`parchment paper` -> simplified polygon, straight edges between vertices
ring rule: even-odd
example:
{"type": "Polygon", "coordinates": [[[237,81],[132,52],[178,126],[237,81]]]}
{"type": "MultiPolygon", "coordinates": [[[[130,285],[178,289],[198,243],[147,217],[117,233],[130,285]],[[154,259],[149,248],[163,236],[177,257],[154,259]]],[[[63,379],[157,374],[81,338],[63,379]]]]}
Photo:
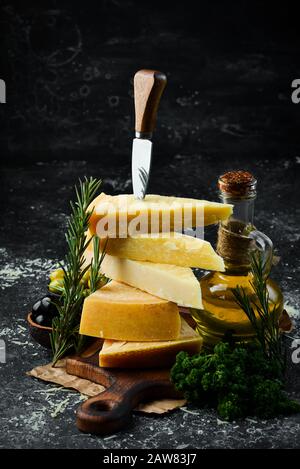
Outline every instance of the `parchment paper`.
{"type": "MultiPolygon", "coordinates": [[[[86,379],[79,378],[75,376],[68,374],[65,369],[66,360],[63,359],[58,362],[55,368],[51,367],[51,363],[36,367],[27,373],[27,375],[34,377],[47,382],[55,383],[64,387],[74,389],[86,396],[91,397],[103,392],[106,389],[101,385],[92,382],[86,379]]],[[[136,411],[146,413],[163,414],[174,409],[184,406],[187,402],[183,399],[181,400],[169,399],[163,399],[141,404],[134,410],[136,411]]]]}

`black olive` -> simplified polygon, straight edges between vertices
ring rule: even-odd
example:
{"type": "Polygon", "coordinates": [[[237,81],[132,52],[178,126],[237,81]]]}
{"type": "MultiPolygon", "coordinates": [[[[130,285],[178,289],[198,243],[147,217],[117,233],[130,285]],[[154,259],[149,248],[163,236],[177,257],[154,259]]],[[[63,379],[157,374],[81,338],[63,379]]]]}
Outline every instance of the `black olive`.
{"type": "Polygon", "coordinates": [[[57,299],[48,295],[47,295],[36,302],[32,308],[32,317],[33,321],[41,325],[47,326],[51,326],[53,317],[58,316],[58,311],[56,306],[54,302],[57,299]]]}
{"type": "Polygon", "coordinates": [[[35,319],[34,321],[38,324],[42,326],[49,327],[51,327],[52,323],[52,319],[48,317],[43,315],[44,314],[39,314],[35,319]]]}
{"type": "Polygon", "coordinates": [[[41,305],[41,301],[40,300],[38,301],[34,304],[32,308],[32,312],[35,312],[39,310],[37,309],[39,309],[41,305]]]}
{"type": "Polygon", "coordinates": [[[48,308],[51,302],[51,298],[47,296],[45,297],[41,300],[42,305],[44,308],[48,308]]]}

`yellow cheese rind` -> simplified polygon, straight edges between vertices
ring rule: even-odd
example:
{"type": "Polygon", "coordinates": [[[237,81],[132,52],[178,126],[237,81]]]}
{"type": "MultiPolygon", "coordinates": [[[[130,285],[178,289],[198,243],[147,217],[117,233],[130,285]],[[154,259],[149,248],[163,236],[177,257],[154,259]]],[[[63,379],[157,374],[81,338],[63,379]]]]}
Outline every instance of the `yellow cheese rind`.
{"type": "Polygon", "coordinates": [[[162,196],[149,194],[142,200],[138,200],[131,194],[112,196],[101,193],[90,205],[88,210],[94,209],[90,219],[89,226],[92,234],[98,234],[98,236],[103,237],[103,232],[99,233],[99,226],[97,232],[97,223],[104,218],[107,222],[109,227],[107,234],[112,237],[121,237],[126,236],[126,233],[132,234],[130,226],[130,222],[140,216],[147,221],[146,226],[142,223],[139,227],[138,232],[142,233],[180,231],[178,228],[178,219],[182,219],[182,228],[187,228],[210,225],[226,219],[232,214],[233,205],[194,199],[162,196]],[[168,227],[165,226],[165,220],[168,220],[168,227]]]}
{"type": "Polygon", "coordinates": [[[208,270],[225,271],[223,258],[217,254],[209,242],[198,238],[178,233],[159,233],[157,234],[141,234],[133,237],[121,238],[109,238],[106,244],[106,238],[101,240],[102,247],[106,245],[106,251],[108,254],[122,258],[141,261],[149,261],[155,263],[162,263],[186,267],[193,267],[208,270]]]}
{"type": "Polygon", "coordinates": [[[182,319],[181,331],[179,339],[171,341],[155,342],[133,342],[105,340],[102,349],[99,354],[99,366],[111,368],[131,368],[168,367],[173,365],[175,361],[177,353],[184,350],[190,354],[194,354],[200,351],[202,344],[202,338],[182,319]]]}
{"type": "Polygon", "coordinates": [[[143,261],[136,261],[128,259],[121,259],[117,257],[106,254],[101,265],[101,272],[109,278],[119,281],[140,289],[158,297],[175,303],[182,306],[191,307],[201,309],[202,305],[201,290],[199,282],[190,268],[177,266],[166,264],[161,264],[143,261]]]}
{"type": "Polygon", "coordinates": [[[137,289],[121,283],[112,281],[86,298],[84,302],[80,326],[80,334],[101,338],[109,339],[135,341],[171,340],[179,337],[180,331],[180,317],[177,305],[171,302],[156,297],[137,289]]]}

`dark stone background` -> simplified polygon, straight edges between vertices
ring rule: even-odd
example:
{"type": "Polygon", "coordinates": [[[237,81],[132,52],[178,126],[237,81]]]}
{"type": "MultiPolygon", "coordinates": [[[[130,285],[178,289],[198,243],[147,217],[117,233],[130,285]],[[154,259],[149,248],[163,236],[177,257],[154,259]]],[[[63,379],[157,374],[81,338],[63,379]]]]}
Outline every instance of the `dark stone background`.
{"type": "Polygon", "coordinates": [[[85,2],[59,1],[54,0],[17,2],[2,0],[0,10],[0,31],[1,53],[0,76],[7,81],[7,106],[0,106],[1,125],[0,140],[1,159],[14,164],[17,160],[94,159],[112,164],[122,161],[128,165],[130,159],[131,137],[134,124],[132,92],[132,77],[139,68],[156,68],[166,72],[169,81],[160,108],[156,140],[156,157],[172,160],[176,153],[214,154],[217,159],[227,155],[238,155],[243,163],[262,155],[272,159],[279,155],[293,156],[299,143],[299,108],[290,100],[292,80],[300,76],[298,19],[293,4],[252,0],[223,2],[214,0],[201,2],[163,1],[102,0],[85,2]]]}
{"type": "MultiPolygon", "coordinates": [[[[33,302],[46,292],[47,273],[65,253],[64,229],[74,186],[79,177],[85,175],[103,178],[103,190],[111,194],[131,192],[130,155],[133,126],[132,78],[137,69],[146,67],[160,69],[166,73],[169,81],[160,106],[149,192],[216,200],[216,182],[218,175],[229,169],[242,167],[253,171],[259,182],[259,195],[256,206],[256,225],[272,238],[281,260],[272,275],[280,284],[296,321],[297,329],[287,338],[288,364],[288,392],[297,399],[300,395],[300,365],[290,363],[293,337],[299,337],[299,261],[300,229],[299,192],[300,144],[299,123],[300,107],[291,102],[291,81],[300,77],[298,18],[290,2],[235,1],[225,2],[148,2],[123,0],[78,2],[52,0],[17,2],[3,0],[0,5],[0,77],[7,83],[7,104],[0,106],[0,149],[1,169],[0,192],[0,336],[7,344],[7,364],[0,364],[0,447],[19,448],[222,448],[300,448],[300,415],[263,421],[255,419],[225,424],[217,420],[216,412],[191,408],[158,418],[135,415],[128,429],[107,439],[78,433],[74,423],[74,412],[79,403],[78,394],[60,390],[25,376],[25,371],[50,360],[49,354],[30,339],[25,318],[33,302]],[[52,417],[60,404],[63,412],[52,417]]],[[[215,227],[205,232],[209,239],[215,235],[215,227]]]]}

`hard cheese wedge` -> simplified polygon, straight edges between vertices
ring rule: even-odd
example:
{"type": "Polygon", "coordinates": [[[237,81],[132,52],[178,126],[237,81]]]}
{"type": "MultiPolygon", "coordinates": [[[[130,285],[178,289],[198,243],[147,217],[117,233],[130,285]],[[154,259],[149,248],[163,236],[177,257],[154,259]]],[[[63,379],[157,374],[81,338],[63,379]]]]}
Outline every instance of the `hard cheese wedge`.
{"type": "Polygon", "coordinates": [[[127,284],[145,291],[160,298],[171,301],[179,305],[201,309],[202,307],[201,291],[200,284],[190,268],[182,267],[166,264],[161,264],[120,258],[106,254],[101,265],[101,270],[103,274],[110,278],[127,284]]]}
{"type": "Polygon", "coordinates": [[[107,243],[103,238],[101,241],[102,246],[106,245],[106,253],[122,258],[126,258],[134,260],[145,261],[175,265],[185,267],[192,267],[205,269],[209,270],[224,271],[224,261],[214,250],[210,243],[201,239],[179,233],[160,233],[156,234],[143,234],[125,238],[109,238],[107,243]]]}
{"type": "Polygon", "coordinates": [[[112,281],[86,298],[84,302],[80,326],[80,334],[101,338],[105,338],[118,340],[139,341],[167,340],[178,339],[180,332],[180,317],[177,305],[171,302],[156,297],[137,289],[121,283],[112,281]]]}
{"type": "Polygon", "coordinates": [[[179,339],[171,341],[155,342],[133,342],[105,340],[99,355],[99,367],[123,368],[168,367],[174,364],[177,352],[185,351],[193,355],[201,350],[202,340],[198,334],[182,319],[180,335],[179,339]]]}
{"type": "Polygon", "coordinates": [[[135,199],[133,195],[123,195],[111,196],[101,193],[90,205],[89,210],[93,210],[90,220],[90,229],[93,234],[97,233],[99,237],[103,237],[105,233],[111,237],[123,237],[139,233],[148,233],[178,231],[182,231],[182,228],[187,228],[199,226],[209,225],[228,218],[232,212],[232,205],[195,199],[171,197],[155,195],[148,195],[142,200],[135,199]]]}

